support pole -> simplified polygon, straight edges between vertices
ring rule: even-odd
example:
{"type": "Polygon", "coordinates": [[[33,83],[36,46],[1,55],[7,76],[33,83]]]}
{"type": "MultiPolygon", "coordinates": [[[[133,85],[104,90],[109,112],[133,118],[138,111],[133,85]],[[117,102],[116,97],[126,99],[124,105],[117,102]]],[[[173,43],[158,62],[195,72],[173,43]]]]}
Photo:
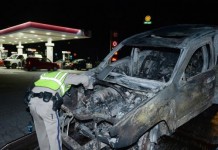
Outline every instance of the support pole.
{"type": "Polygon", "coordinates": [[[0,59],[2,59],[2,54],[4,50],[3,44],[0,44],[0,59]]]}
{"type": "Polygon", "coordinates": [[[18,46],[16,46],[18,54],[21,55],[23,54],[23,50],[24,46],[22,46],[20,41],[19,40],[18,46]]]}
{"type": "Polygon", "coordinates": [[[46,44],[45,43],[46,47],[46,54],[47,58],[53,62],[53,51],[54,43],[52,43],[52,39],[50,38],[48,38],[48,40],[46,44]]]}

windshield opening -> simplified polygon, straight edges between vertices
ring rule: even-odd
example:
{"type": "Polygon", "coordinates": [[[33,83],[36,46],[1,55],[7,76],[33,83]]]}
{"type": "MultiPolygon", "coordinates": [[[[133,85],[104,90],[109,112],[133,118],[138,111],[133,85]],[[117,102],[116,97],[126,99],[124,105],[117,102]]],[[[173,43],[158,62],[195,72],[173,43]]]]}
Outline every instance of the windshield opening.
{"type": "Polygon", "coordinates": [[[112,63],[111,66],[115,66],[112,72],[134,77],[145,79],[154,80],[164,82],[168,82],[172,74],[180,54],[180,50],[178,49],[162,47],[143,47],[123,46],[118,52],[117,56],[118,60],[117,61],[112,63]]]}
{"type": "Polygon", "coordinates": [[[12,55],[8,58],[12,59],[16,59],[17,55],[18,54],[13,54],[15,55],[12,55]]]}

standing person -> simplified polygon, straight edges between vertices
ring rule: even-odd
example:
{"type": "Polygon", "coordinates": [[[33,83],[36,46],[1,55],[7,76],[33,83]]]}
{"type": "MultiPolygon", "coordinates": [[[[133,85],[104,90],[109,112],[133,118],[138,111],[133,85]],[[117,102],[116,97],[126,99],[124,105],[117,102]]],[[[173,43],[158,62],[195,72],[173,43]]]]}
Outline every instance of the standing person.
{"type": "Polygon", "coordinates": [[[33,88],[27,96],[27,100],[30,112],[33,118],[34,123],[40,150],[62,150],[62,144],[60,127],[59,116],[58,112],[60,108],[63,103],[63,99],[62,98],[66,92],[70,89],[71,85],[77,85],[81,84],[87,89],[92,89],[93,87],[89,77],[83,74],[79,75],[62,72],[54,71],[56,72],[51,72],[45,73],[40,76],[40,79],[35,82],[33,88]]]}

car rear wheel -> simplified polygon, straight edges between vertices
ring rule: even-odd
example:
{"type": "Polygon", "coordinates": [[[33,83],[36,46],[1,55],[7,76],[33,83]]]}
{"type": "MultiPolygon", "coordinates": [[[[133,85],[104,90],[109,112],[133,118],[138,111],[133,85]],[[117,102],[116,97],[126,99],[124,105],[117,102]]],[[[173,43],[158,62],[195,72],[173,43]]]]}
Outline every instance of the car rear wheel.
{"type": "Polygon", "coordinates": [[[57,67],[55,67],[54,66],[53,71],[57,71],[57,67]]]}
{"type": "Polygon", "coordinates": [[[22,67],[21,62],[19,62],[18,65],[18,67],[22,67]]]}
{"type": "Polygon", "coordinates": [[[35,67],[36,66],[32,67],[32,69],[30,70],[35,71],[38,69],[35,67]]]}
{"type": "Polygon", "coordinates": [[[75,68],[78,70],[79,70],[83,69],[80,67],[75,68]]]}

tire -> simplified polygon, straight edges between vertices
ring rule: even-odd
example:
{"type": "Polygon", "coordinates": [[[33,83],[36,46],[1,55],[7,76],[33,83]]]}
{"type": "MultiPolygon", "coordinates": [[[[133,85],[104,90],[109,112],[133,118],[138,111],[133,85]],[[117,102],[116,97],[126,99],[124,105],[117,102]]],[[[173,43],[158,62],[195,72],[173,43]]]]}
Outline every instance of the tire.
{"type": "Polygon", "coordinates": [[[57,71],[57,68],[55,67],[54,66],[53,71],[57,71]]]}
{"type": "Polygon", "coordinates": [[[18,65],[18,67],[22,67],[21,62],[19,62],[18,65]]]}
{"type": "Polygon", "coordinates": [[[38,70],[37,69],[34,65],[31,70],[34,71],[38,70]]]}
{"type": "Polygon", "coordinates": [[[128,150],[154,150],[156,145],[157,145],[159,140],[161,136],[165,135],[169,135],[170,133],[168,127],[165,122],[160,122],[160,123],[153,127],[150,131],[146,132],[143,136],[141,136],[136,145],[135,145],[130,149],[128,150]]]}
{"type": "Polygon", "coordinates": [[[11,66],[12,69],[16,69],[17,68],[17,64],[15,63],[14,62],[11,66]]]}
{"type": "Polygon", "coordinates": [[[77,67],[77,70],[81,70],[82,68],[81,67],[77,67]]]}

